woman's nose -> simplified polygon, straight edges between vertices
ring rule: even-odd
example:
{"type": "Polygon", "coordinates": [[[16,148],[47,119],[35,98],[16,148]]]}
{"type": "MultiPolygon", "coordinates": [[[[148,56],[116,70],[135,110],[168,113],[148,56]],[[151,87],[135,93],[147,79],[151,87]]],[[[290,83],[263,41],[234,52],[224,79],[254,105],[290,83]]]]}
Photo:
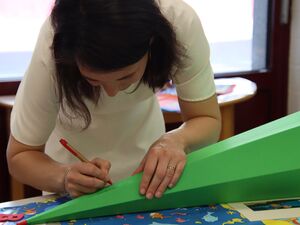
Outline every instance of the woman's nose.
{"type": "Polygon", "coordinates": [[[108,96],[112,97],[116,95],[119,91],[119,89],[118,85],[102,85],[103,89],[104,89],[108,96]]]}

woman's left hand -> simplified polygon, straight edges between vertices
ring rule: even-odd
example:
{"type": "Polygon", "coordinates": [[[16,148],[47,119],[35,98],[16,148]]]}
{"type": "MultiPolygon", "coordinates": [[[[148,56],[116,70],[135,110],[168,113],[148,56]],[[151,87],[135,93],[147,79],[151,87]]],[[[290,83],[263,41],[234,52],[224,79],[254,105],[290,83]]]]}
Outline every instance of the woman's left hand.
{"type": "Polygon", "coordinates": [[[155,196],[155,197],[160,198],[163,194],[167,187],[172,188],[176,184],[182,173],[186,162],[185,146],[175,134],[171,133],[165,133],[162,137],[152,144],[144,158],[139,166],[133,173],[133,175],[139,173],[143,171],[142,179],[140,185],[140,192],[142,195],[146,195],[146,198],[151,199],[155,196]]]}

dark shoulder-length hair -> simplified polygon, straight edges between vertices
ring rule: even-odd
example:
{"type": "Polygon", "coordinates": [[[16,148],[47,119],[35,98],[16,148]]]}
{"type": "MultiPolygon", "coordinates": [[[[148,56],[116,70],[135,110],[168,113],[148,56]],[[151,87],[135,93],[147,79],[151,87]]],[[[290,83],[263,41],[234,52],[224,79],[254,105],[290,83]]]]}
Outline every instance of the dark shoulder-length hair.
{"type": "Polygon", "coordinates": [[[72,117],[65,111],[67,105],[74,116],[83,118],[87,128],[91,122],[91,115],[84,101],[84,97],[97,104],[100,94],[100,87],[93,87],[85,80],[78,69],[77,62],[93,70],[110,71],[130,65],[138,61],[144,55],[148,52],[150,56],[147,64],[146,69],[141,81],[153,89],[162,87],[165,83],[171,79],[171,73],[173,66],[180,66],[183,53],[183,48],[177,41],[175,33],[171,24],[162,14],[158,6],[154,0],[56,0],[51,16],[52,25],[54,29],[54,36],[52,46],[56,69],[56,78],[59,101],[62,109],[67,116],[72,117]]]}

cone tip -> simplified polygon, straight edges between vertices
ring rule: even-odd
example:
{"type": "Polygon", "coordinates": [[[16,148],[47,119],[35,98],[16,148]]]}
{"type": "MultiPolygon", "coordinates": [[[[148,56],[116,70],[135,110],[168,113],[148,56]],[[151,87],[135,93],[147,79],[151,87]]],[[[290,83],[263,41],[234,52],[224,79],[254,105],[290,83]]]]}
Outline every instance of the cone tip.
{"type": "Polygon", "coordinates": [[[18,221],[17,225],[28,225],[27,220],[23,220],[19,222],[18,221]]]}

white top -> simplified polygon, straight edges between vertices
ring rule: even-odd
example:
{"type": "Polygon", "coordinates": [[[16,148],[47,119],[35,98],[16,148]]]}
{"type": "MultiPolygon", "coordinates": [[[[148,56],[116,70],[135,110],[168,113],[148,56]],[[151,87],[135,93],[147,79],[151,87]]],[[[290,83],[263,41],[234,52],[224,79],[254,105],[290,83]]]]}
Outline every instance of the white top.
{"type": "MultiPolygon", "coordinates": [[[[101,91],[101,100],[97,106],[86,100],[92,119],[91,125],[85,130],[81,131],[82,121],[76,120],[71,123],[64,116],[60,109],[55,91],[55,84],[53,78],[55,70],[54,62],[50,48],[53,36],[53,31],[49,17],[43,25],[29,66],[19,88],[11,116],[11,133],[18,141],[27,145],[36,146],[46,144],[45,152],[54,159],[60,162],[67,163],[79,161],[59,144],[59,138],[64,138],[75,148],[81,152],[89,159],[99,157],[110,161],[112,165],[110,175],[113,181],[129,176],[139,164],[151,144],[161,136],[165,131],[162,113],[156,97],[150,88],[142,84],[135,92],[128,94],[136,85],[130,86],[127,90],[121,91],[114,97],[107,96],[105,91],[101,91]]],[[[166,18],[173,24],[178,39],[187,50],[188,57],[185,69],[174,69],[175,73],[174,83],[176,84],[179,97],[184,100],[195,101],[207,99],[215,93],[215,89],[212,70],[209,60],[209,47],[200,22],[194,10],[181,0],[156,0],[166,18]]]]}

